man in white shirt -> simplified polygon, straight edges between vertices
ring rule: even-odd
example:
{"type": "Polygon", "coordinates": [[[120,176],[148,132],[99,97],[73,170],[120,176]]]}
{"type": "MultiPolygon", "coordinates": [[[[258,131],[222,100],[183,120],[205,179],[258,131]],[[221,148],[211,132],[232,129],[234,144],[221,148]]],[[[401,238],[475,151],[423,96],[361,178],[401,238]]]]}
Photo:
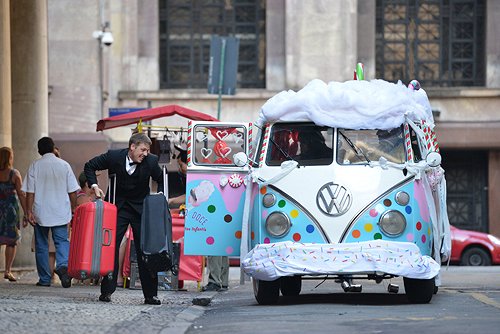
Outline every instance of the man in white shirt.
{"type": "Polygon", "coordinates": [[[69,249],[68,231],[67,226],[72,217],[72,212],[76,206],[77,192],[80,188],[72,169],[68,163],[54,155],[54,141],[49,137],[43,137],[38,142],[38,152],[42,157],[31,164],[23,183],[22,190],[26,192],[28,217],[30,222],[34,227],[35,239],[35,252],[36,262],[39,279],[36,286],[50,286],[51,278],[51,272],[49,264],[48,239],[48,233],[51,229],[56,251],[56,268],[55,272],[59,277],[64,288],[71,287],[71,279],[67,273],[69,249]]]}

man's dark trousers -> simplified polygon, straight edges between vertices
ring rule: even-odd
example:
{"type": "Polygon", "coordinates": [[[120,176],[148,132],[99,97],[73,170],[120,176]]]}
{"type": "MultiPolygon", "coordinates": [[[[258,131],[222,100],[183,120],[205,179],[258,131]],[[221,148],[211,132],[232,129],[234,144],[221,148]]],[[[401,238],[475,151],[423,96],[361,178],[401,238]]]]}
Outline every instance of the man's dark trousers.
{"type": "Polygon", "coordinates": [[[119,210],[117,220],[116,244],[115,255],[115,260],[113,276],[111,280],[106,277],[103,278],[101,285],[101,294],[111,294],[116,290],[117,282],[118,273],[119,255],[119,247],[129,224],[131,225],[135,242],[134,244],[136,249],[140,280],[143,292],[145,298],[150,298],[157,295],[158,285],[158,278],[157,273],[151,273],[146,267],[142,259],[142,250],[140,249],[141,231],[141,215],[136,212],[136,211],[126,204],[124,207],[119,210]]]}

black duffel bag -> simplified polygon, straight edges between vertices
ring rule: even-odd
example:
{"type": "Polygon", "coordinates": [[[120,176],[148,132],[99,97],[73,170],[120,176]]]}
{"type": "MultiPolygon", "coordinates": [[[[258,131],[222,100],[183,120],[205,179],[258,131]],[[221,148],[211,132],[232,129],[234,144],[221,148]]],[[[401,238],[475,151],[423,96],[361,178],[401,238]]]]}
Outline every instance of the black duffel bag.
{"type": "Polygon", "coordinates": [[[148,195],[144,200],[143,207],[143,211],[141,219],[141,238],[140,242],[142,253],[142,260],[150,272],[154,273],[167,271],[171,270],[173,254],[172,247],[172,221],[166,198],[162,193],[148,195]]]}
{"type": "Polygon", "coordinates": [[[163,251],[155,254],[143,254],[142,257],[144,263],[150,272],[154,273],[161,272],[169,271],[172,267],[172,260],[170,255],[167,251],[163,251]]]}

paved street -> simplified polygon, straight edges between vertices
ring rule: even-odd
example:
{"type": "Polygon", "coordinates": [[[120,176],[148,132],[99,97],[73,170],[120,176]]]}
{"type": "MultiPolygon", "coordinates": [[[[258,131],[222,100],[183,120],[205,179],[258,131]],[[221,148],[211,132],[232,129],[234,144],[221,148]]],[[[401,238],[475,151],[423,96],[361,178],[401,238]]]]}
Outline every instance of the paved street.
{"type": "Polygon", "coordinates": [[[362,293],[344,293],[339,284],[329,281],[304,281],[300,295],[296,297],[280,297],[278,305],[257,305],[252,292],[251,284],[233,287],[228,293],[219,293],[202,316],[195,320],[187,332],[195,334],[242,333],[345,333],[355,334],[382,333],[388,334],[457,333],[498,334],[500,326],[500,266],[484,267],[466,267],[452,266],[442,268],[442,286],[429,304],[410,304],[404,293],[403,278],[395,278],[390,281],[400,286],[398,294],[387,294],[387,281],[377,284],[373,281],[355,281],[363,285],[362,293]]]}
{"type": "Polygon", "coordinates": [[[77,284],[65,290],[58,283],[48,287],[36,287],[37,276],[35,272],[22,273],[18,282],[0,281],[0,320],[4,332],[19,334],[28,333],[170,333],[216,333],[229,332],[254,333],[256,320],[263,326],[261,332],[281,331],[290,333],[315,326],[319,332],[330,332],[334,327],[342,332],[348,329],[353,333],[366,332],[363,323],[370,323],[372,332],[385,332],[398,333],[402,330],[408,331],[408,324],[414,324],[413,329],[424,328],[441,333],[458,330],[464,326],[482,333],[496,333],[500,321],[500,286],[500,266],[488,267],[452,267],[442,269],[443,285],[431,304],[413,305],[407,302],[400,277],[394,281],[400,284],[400,294],[388,295],[383,286],[367,282],[363,284],[363,294],[344,294],[338,285],[332,282],[316,287],[318,282],[305,282],[302,295],[295,299],[280,299],[279,306],[258,306],[254,298],[250,281],[239,287],[239,268],[232,267],[230,271],[230,288],[228,292],[218,293],[197,292],[197,282],[185,282],[186,291],[158,291],[163,304],[159,306],[143,305],[142,290],[118,289],[111,304],[98,302],[99,287],[77,284]],[[211,303],[207,306],[193,305],[193,299],[207,298],[211,303]],[[444,325],[438,331],[435,327],[436,322],[444,325]]]}
{"type": "Polygon", "coordinates": [[[62,288],[60,284],[54,284],[50,287],[35,287],[38,278],[35,272],[28,272],[20,275],[18,282],[9,282],[2,279],[0,283],[0,321],[4,333],[74,333],[182,333],[191,325],[192,321],[203,313],[205,307],[193,305],[193,299],[200,297],[212,298],[216,293],[204,293],[198,292],[196,282],[185,282],[186,291],[159,291],[159,298],[163,301],[161,306],[144,305],[142,291],[119,288],[112,296],[112,303],[106,303],[98,302],[99,290],[98,286],[75,284],[69,289],[62,288]]]}

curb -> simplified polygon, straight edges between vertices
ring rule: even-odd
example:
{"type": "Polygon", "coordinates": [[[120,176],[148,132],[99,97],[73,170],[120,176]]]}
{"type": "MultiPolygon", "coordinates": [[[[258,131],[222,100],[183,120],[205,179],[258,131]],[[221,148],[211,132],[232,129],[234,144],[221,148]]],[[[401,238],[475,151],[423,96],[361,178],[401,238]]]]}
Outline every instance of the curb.
{"type": "Polygon", "coordinates": [[[218,292],[214,291],[212,292],[203,292],[198,295],[192,299],[193,305],[186,308],[178,314],[177,314],[175,322],[170,326],[161,331],[160,334],[172,333],[172,329],[179,333],[184,333],[190,328],[194,321],[203,315],[207,309],[206,307],[211,303],[212,299],[216,296],[218,292]]]}

